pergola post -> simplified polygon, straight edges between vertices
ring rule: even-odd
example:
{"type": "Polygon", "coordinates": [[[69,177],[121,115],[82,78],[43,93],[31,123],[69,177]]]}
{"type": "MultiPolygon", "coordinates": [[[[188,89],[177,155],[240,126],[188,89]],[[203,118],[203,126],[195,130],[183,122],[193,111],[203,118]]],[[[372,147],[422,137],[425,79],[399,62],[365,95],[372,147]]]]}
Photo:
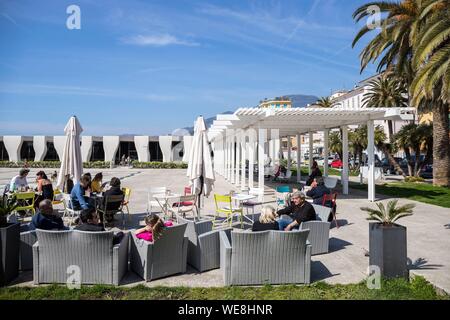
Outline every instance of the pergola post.
{"type": "Polygon", "coordinates": [[[291,148],[292,150],[291,143],[291,137],[289,136],[287,136],[287,170],[290,171],[291,171],[291,148]]]}
{"type": "Polygon", "coordinates": [[[308,171],[310,176],[312,172],[313,158],[313,147],[314,143],[313,138],[313,132],[309,132],[309,171],[308,171]]]}
{"type": "Polygon", "coordinates": [[[347,126],[343,126],[341,127],[342,131],[342,141],[343,147],[342,149],[343,157],[342,161],[343,165],[342,172],[342,176],[341,180],[343,188],[343,193],[344,195],[348,195],[349,191],[349,163],[348,152],[349,148],[348,135],[348,128],[347,126]]]}
{"type": "Polygon", "coordinates": [[[241,190],[244,190],[246,187],[246,161],[247,151],[246,136],[245,131],[242,131],[241,134],[241,181],[240,186],[241,184],[241,190]]]}
{"type": "Polygon", "coordinates": [[[280,163],[280,142],[279,129],[271,129],[271,136],[273,143],[273,164],[275,165],[279,165],[280,163]]]}
{"type": "Polygon", "coordinates": [[[370,119],[367,123],[368,135],[368,145],[367,149],[368,153],[368,200],[372,202],[376,201],[375,200],[375,163],[374,148],[375,150],[374,141],[374,121],[370,119]]]}
{"type": "Polygon", "coordinates": [[[235,182],[235,134],[233,129],[231,136],[230,134],[230,158],[231,156],[230,163],[230,181],[233,185],[235,182]]]}
{"type": "Polygon", "coordinates": [[[230,179],[230,165],[231,161],[230,152],[230,130],[227,130],[226,133],[225,150],[226,148],[225,165],[225,178],[228,182],[230,179]]]}
{"type": "Polygon", "coordinates": [[[249,188],[253,188],[254,186],[254,180],[253,182],[254,176],[254,172],[255,152],[255,132],[253,129],[249,129],[251,130],[248,130],[249,142],[248,147],[249,145],[248,151],[249,151],[248,155],[249,163],[249,167],[248,182],[249,188]]]}
{"type": "Polygon", "coordinates": [[[242,132],[238,131],[236,133],[236,154],[235,173],[235,180],[234,182],[236,186],[240,186],[240,179],[241,159],[241,133],[242,132]]]}
{"type": "Polygon", "coordinates": [[[301,135],[299,134],[296,135],[297,143],[297,155],[296,159],[297,163],[297,182],[301,182],[301,135]]]}
{"type": "Polygon", "coordinates": [[[264,165],[265,149],[265,145],[267,134],[267,129],[259,129],[258,132],[258,188],[260,188],[264,191],[264,165]]]}
{"type": "Polygon", "coordinates": [[[324,132],[324,167],[323,165],[324,171],[324,176],[327,177],[328,177],[329,165],[328,166],[329,148],[329,129],[325,129],[324,132]]]}

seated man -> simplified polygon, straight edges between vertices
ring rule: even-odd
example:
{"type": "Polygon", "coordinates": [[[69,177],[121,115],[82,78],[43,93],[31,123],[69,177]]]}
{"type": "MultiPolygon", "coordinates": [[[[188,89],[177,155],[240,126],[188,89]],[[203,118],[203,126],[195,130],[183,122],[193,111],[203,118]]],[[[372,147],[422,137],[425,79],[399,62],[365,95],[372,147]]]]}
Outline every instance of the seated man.
{"type": "Polygon", "coordinates": [[[38,213],[34,215],[30,224],[29,227],[30,230],[40,229],[47,230],[69,230],[64,225],[63,221],[59,214],[53,210],[52,204],[51,200],[45,199],[39,203],[38,213]]]}
{"type": "Polygon", "coordinates": [[[297,229],[302,222],[304,222],[316,220],[316,214],[314,208],[311,204],[306,201],[306,197],[304,193],[300,192],[294,192],[291,197],[292,203],[291,205],[285,208],[278,211],[277,214],[281,217],[278,222],[280,230],[289,231],[293,229],[297,229]]]}
{"type": "Polygon", "coordinates": [[[85,193],[86,191],[89,187],[91,182],[89,176],[85,175],[83,175],[79,184],[78,182],[73,188],[70,195],[71,195],[71,200],[73,208],[71,209],[78,210],[82,210],[87,209],[93,207],[88,201],[85,197],[85,193]]]}
{"type": "Polygon", "coordinates": [[[17,191],[21,189],[29,189],[29,186],[27,180],[27,175],[29,174],[30,170],[24,168],[19,171],[19,175],[13,177],[10,183],[9,190],[11,192],[17,191]]]}
{"type": "MultiPolygon", "coordinates": [[[[76,227],[75,226],[75,230],[95,232],[105,231],[103,226],[100,222],[99,216],[94,208],[89,208],[82,211],[80,215],[81,224],[76,227]]],[[[113,236],[113,245],[120,243],[124,235],[123,231],[118,233],[113,236]]]]}
{"type": "MultiPolygon", "coordinates": [[[[311,189],[305,193],[307,196],[313,199],[313,203],[319,205],[323,205],[323,199],[324,195],[329,194],[330,194],[331,190],[326,187],[324,183],[324,179],[321,177],[316,177],[311,185],[311,189]]],[[[331,203],[327,203],[326,206],[331,206],[331,203]]]]}

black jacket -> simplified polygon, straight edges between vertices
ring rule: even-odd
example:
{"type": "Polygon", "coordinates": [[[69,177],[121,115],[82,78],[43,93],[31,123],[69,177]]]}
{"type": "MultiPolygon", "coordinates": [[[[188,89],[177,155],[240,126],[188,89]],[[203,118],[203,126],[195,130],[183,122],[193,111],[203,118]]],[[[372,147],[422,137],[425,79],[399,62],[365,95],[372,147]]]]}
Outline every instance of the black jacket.
{"type": "Polygon", "coordinates": [[[323,185],[312,188],[312,189],[308,190],[306,194],[307,196],[312,198],[313,199],[313,203],[319,205],[323,205],[323,196],[326,194],[330,194],[331,191],[325,186],[323,185]]]}
{"type": "MultiPolygon", "coordinates": [[[[119,187],[111,187],[109,190],[105,191],[103,195],[106,203],[106,199],[108,196],[117,195],[122,195],[124,194],[121,188],[119,187]]],[[[109,201],[108,206],[106,209],[107,211],[114,210],[118,210],[121,204],[121,202],[110,202],[109,201]]]]}
{"type": "Polygon", "coordinates": [[[279,230],[279,226],[277,221],[276,221],[272,223],[261,223],[260,221],[256,221],[253,223],[252,230],[253,231],[258,231],[275,230],[279,230]]]}
{"type": "Polygon", "coordinates": [[[285,215],[289,215],[292,219],[297,221],[298,224],[301,224],[303,222],[312,221],[316,220],[316,214],[314,208],[310,203],[305,201],[302,205],[297,206],[293,204],[285,208],[280,210],[277,212],[278,216],[285,215]]]}

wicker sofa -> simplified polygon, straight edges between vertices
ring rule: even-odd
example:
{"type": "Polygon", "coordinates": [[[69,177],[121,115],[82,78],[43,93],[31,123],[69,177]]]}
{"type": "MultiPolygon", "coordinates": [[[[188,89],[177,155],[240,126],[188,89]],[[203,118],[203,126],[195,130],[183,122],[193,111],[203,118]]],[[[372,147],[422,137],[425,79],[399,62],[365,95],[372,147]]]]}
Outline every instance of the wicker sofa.
{"type": "Polygon", "coordinates": [[[199,271],[202,272],[209,270],[220,268],[220,251],[219,230],[212,230],[213,225],[212,220],[194,221],[195,220],[178,217],[178,222],[187,224],[185,235],[189,240],[187,255],[187,263],[199,271]]]}
{"type": "Polygon", "coordinates": [[[80,267],[80,284],[107,284],[118,285],[128,269],[128,244],[129,234],[126,232],[121,242],[117,245],[113,245],[113,237],[114,233],[111,231],[99,232],[88,232],[75,230],[59,231],[48,231],[36,229],[36,232],[38,241],[33,245],[33,275],[35,284],[46,283],[67,283],[69,276],[68,271],[73,266],[80,267]]]}
{"type": "Polygon", "coordinates": [[[23,271],[33,270],[33,246],[37,241],[37,235],[35,230],[29,230],[28,225],[23,225],[21,229],[20,238],[20,257],[19,270],[23,271]]]}
{"type": "Polygon", "coordinates": [[[188,240],[184,235],[186,230],[187,224],[180,224],[171,227],[167,227],[161,238],[154,242],[150,242],[137,238],[134,232],[131,232],[130,265],[132,271],[133,271],[146,281],[150,281],[156,279],[166,277],[175,274],[186,273],[188,240]]]}
{"type": "Polygon", "coordinates": [[[234,232],[228,233],[224,231],[220,231],[220,267],[222,272],[225,285],[250,285],[310,283],[311,263],[311,245],[307,243],[307,238],[310,230],[293,231],[291,232],[275,231],[271,231],[255,232],[234,232]]]}
{"type": "Polygon", "coordinates": [[[330,223],[328,222],[328,218],[331,213],[331,208],[313,204],[316,213],[317,219],[316,221],[303,222],[299,228],[300,230],[304,230],[309,229],[310,231],[308,238],[308,240],[311,244],[312,248],[311,254],[314,255],[328,253],[329,249],[329,243],[330,223]]]}

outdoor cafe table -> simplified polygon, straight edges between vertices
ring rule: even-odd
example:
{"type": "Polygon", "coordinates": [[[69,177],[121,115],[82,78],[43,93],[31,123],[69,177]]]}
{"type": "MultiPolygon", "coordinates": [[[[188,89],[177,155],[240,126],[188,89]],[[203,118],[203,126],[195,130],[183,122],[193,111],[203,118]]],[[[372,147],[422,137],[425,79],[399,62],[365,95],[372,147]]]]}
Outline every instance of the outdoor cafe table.
{"type": "Polygon", "coordinates": [[[257,198],[257,196],[256,195],[244,194],[238,193],[232,195],[231,198],[239,203],[239,206],[242,210],[242,214],[241,214],[244,219],[246,219],[253,224],[254,221],[248,217],[243,214],[243,206],[244,202],[257,198]]]}
{"type": "Polygon", "coordinates": [[[153,198],[157,201],[161,208],[163,212],[166,217],[170,215],[169,209],[171,200],[175,200],[181,197],[181,194],[172,194],[174,193],[169,194],[163,193],[165,194],[157,194],[153,195],[153,198]]]}

